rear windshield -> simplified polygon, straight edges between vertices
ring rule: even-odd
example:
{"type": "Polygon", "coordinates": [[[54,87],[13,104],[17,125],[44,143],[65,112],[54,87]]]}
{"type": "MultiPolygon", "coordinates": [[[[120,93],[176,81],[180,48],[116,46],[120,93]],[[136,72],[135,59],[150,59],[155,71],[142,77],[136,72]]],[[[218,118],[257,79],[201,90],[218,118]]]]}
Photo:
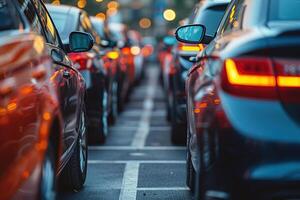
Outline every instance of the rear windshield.
{"type": "Polygon", "coordinates": [[[270,0],[270,20],[273,21],[293,21],[300,20],[300,0],[270,0]]]}
{"type": "Polygon", "coordinates": [[[0,31],[10,30],[14,29],[18,29],[22,27],[19,16],[16,10],[12,5],[8,4],[6,0],[0,0],[0,31]]]}
{"type": "Polygon", "coordinates": [[[227,4],[222,4],[224,5],[221,5],[210,7],[204,10],[200,9],[194,21],[194,24],[201,24],[205,25],[206,29],[206,34],[210,36],[214,36],[217,31],[219,25],[222,19],[224,14],[227,7],[227,4]]]}

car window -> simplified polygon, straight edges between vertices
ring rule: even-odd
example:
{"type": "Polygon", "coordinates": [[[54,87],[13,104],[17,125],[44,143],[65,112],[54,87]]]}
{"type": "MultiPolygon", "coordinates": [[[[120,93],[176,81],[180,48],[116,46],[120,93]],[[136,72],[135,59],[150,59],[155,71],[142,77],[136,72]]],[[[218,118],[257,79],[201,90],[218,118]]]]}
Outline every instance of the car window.
{"type": "Polygon", "coordinates": [[[218,5],[209,7],[203,10],[200,10],[193,23],[196,24],[201,24],[205,25],[206,29],[206,34],[213,37],[214,36],[215,36],[217,29],[221,21],[227,7],[227,4],[221,4],[223,5],[218,5]]]}
{"type": "Polygon", "coordinates": [[[270,21],[291,21],[300,20],[300,14],[299,10],[300,6],[300,0],[271,0],[269,8],[270,8],[270,13],[269,15],[270,21]]]}
{"type": "Polygon", "coordinates": [[[230,9],[226,14],[226,18],[222,25],[220,32],[222,32],[219,34],[225,34],[236,30],[240,30],[242,27],[242,23],[243,17],[245,10],[244,0],[236,0],[230,8],[230,9]]]}
{"type": "Polygon", "coordinates": [[[99,44],[100,42],[100,36],[97,34],[92,25],[92,21],[91,23],[90,19],[86,13],[82,13],[80,19],[80,31],[86,32],[91,34],[94,38],[96,43],[99,44]]]}
{"type": "Polygon", "coordinates": [[[37,0],[33,0],[34,3],[40,17],[41,22],[43,26],[47,40],[47,42],[48,42],[58,47],[60,46],[58,32],[57,34],[56,29],[48,13],[44,7],[41,3],[41,2],[37,0]]]}
{"type": "MultiPolygon", "coordinates": [[[[24,15],[26,18],[30,26],[33,31],[42,35],[44,35],[44,32],[41,25],[37,15],[36,14],[34,6],[31,1],[25,0],[19,0],[15,2],[17,6],[24,15]]],[[[3,19],[2,17],[1,19],[3,19]]]]}
{"type": "Polygon", "coordinates": [[[14,6],[13,6],[8,2],[6,0],[2,0],[1,2],[0,0],[0,31],[16,29],[23,28],[23,25],[20,19],[20,17],[16,10],[14,6]]]}

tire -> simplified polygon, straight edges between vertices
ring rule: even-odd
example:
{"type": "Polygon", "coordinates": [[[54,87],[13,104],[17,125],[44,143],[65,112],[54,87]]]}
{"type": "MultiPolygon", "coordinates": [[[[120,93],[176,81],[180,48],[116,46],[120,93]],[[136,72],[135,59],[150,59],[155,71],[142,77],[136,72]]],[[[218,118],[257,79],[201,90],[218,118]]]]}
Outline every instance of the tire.
{"type": "Polygon", "coordinates": [[[125,98],[124,100],[122,96],[123,92],[124,80],[124,76],[120,75],[122,76],[120,80],[121,80],[118,86],[118,91],[117,89],[118,93],[117,96],[118,98],[117,97],[118,112],[122,112],[124,109],[124,104],[125,98]]]}
{"type": "Polygon", "coordinates": [[[98,118],[92,119],[92,123],[90,123],[89,129],[89,133],[88,137],[89,143],[94,144],[104,144],[106,140],[106,138],[108,134],[108,123],[107,104],[107,93],[108,92],[104,91],[102,97],[102,103],[99,116],[98,118]]]}
{"type": "Polygon", "coordinates": [[[77,140],[75,146],[73,153],[69,161],[65,167],[62,172],[61,179],[61,186],[67,189],[75,191],[79,191],[83,186],[86,179],[87,169],[88,151],[87,138],[85,126],[85,114],[84,111],[81,117],[81,124],[79,130],[79,135],[77,140]]]}
{"type": "Polygon", "coordinates": [[[111,111],[109,115],[109,123],[110,125],[114,125],[116,121],[118,114],[118,86],[117,82],[114,82],[112,88],[112,99],[110,111],[111,111]]]}
{"type": "Polygon", "coordinates": [[[41,171],[41,178],[40,183],[39,194],[40,200],[55,200],[56,198],[56,169],[55,157],[53,148],[51,144],[50,143],[46,152],[44,160],[41,171]]]}
{"type": "MultiPolygon", "coordinates": [[[[186,170],[186,183],[188,187],[189,187],[191,192],[194,193],[195,191],[195,181],[196,173],[191,160],[191,157],[189,143],[189,136],[187,136],[187,154],[186,165],[187,169],[186,170]]],[[[187,132],[189,132],[188,129],[187,132]]]]}
{"type": "Polygon", "coordinates": [[[178,145],[184,145],[186,142],[186,125],[181,123],[179,123],[177,122],[176,109],[176,104],[173,97],[171,108],[171,140],[173,144],[178,145]]]}

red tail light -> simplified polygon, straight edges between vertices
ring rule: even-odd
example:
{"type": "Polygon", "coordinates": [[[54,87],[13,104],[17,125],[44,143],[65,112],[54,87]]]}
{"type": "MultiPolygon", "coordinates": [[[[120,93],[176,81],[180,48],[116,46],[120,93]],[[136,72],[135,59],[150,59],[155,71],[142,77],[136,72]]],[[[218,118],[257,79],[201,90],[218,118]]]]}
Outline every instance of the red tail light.
{"type": "Polygon", "coordinates": [[[275,60],[274,63],[275,69],[277,76],[277,83],[279,90],[279,94],[282,101],[292,103],[299,103],[300,101],[300,62],[296,60],[275,60]]]}
{"type": "Polygon", "coordinates": [[[122,49],[122,52],[126,55],[130,55],[131,53],[130,48],[128,47],[126,47],[122,49]]]}
{"type": "Polygon", "coordinates": [[[87,53],[70,53],[69,55],[70,59],[74,62],[75,67],[79,70],[93,70],[92,67],[92,60],[91,62],[92,55],[90,55],[87,53]]]}
{"type": "Polygon", "coordinates": [[[278,98],[280,97],[283,101],[290,102],[299,102],[300,98],[300,62],[290,61],[279,61],[277,60],[273,62],[271,59],[265,58],[239,58],[237,59],[229,59],[225,60],[224,65],[222,72],[222,86],[224,90],[232,94],[249,97],[272,99],[278,98]]]}
{"type": "Polygon", "coordinates": [[[276,85],[276,80],[271,60],[270,59],[256,58],[240,58],[238,59],[229,59],[225,60],[224,65],[222,72],[222,86],[224,90],[232,94],[249,97],[254,97],[272,99],[277,98],[276,85]]]}

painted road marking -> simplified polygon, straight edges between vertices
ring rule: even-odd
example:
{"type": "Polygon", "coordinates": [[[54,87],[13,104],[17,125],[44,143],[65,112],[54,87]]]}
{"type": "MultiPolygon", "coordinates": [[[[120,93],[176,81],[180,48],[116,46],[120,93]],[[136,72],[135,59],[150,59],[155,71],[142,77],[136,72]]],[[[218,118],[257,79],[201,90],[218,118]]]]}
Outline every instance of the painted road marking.
{"type": "Polygon", "coordinates": [[[122,186],[119,198],[119,200],[134,200],[136,199],[137,191],[138,180],[139,168],[139,163],[135,162],[129,162],[131,163],[127,163],[125,169],[124,173],[123,178],[122,186]]]}
{"type": "Polygon", "coordinates": [[[170,161],[162,160],[110,160],[90,160],[89,159],[88,164],[126,164],[130,163],[141,164],[184,164],[187,162],[184,160],[168,160],[170,161]]]}
{"type": "Polygon", "coordinates": [[[168,146],[147,146],[143,147],[127,146],[91,146],[90,145],[89,150],[93,151],[112,150],[120,151],[125,150],[131,150],[144,151],[142,150],[149,151],[161,150],[163,151],[168,150],[181,151],[186,150],[186,147],[168,146]]]}

